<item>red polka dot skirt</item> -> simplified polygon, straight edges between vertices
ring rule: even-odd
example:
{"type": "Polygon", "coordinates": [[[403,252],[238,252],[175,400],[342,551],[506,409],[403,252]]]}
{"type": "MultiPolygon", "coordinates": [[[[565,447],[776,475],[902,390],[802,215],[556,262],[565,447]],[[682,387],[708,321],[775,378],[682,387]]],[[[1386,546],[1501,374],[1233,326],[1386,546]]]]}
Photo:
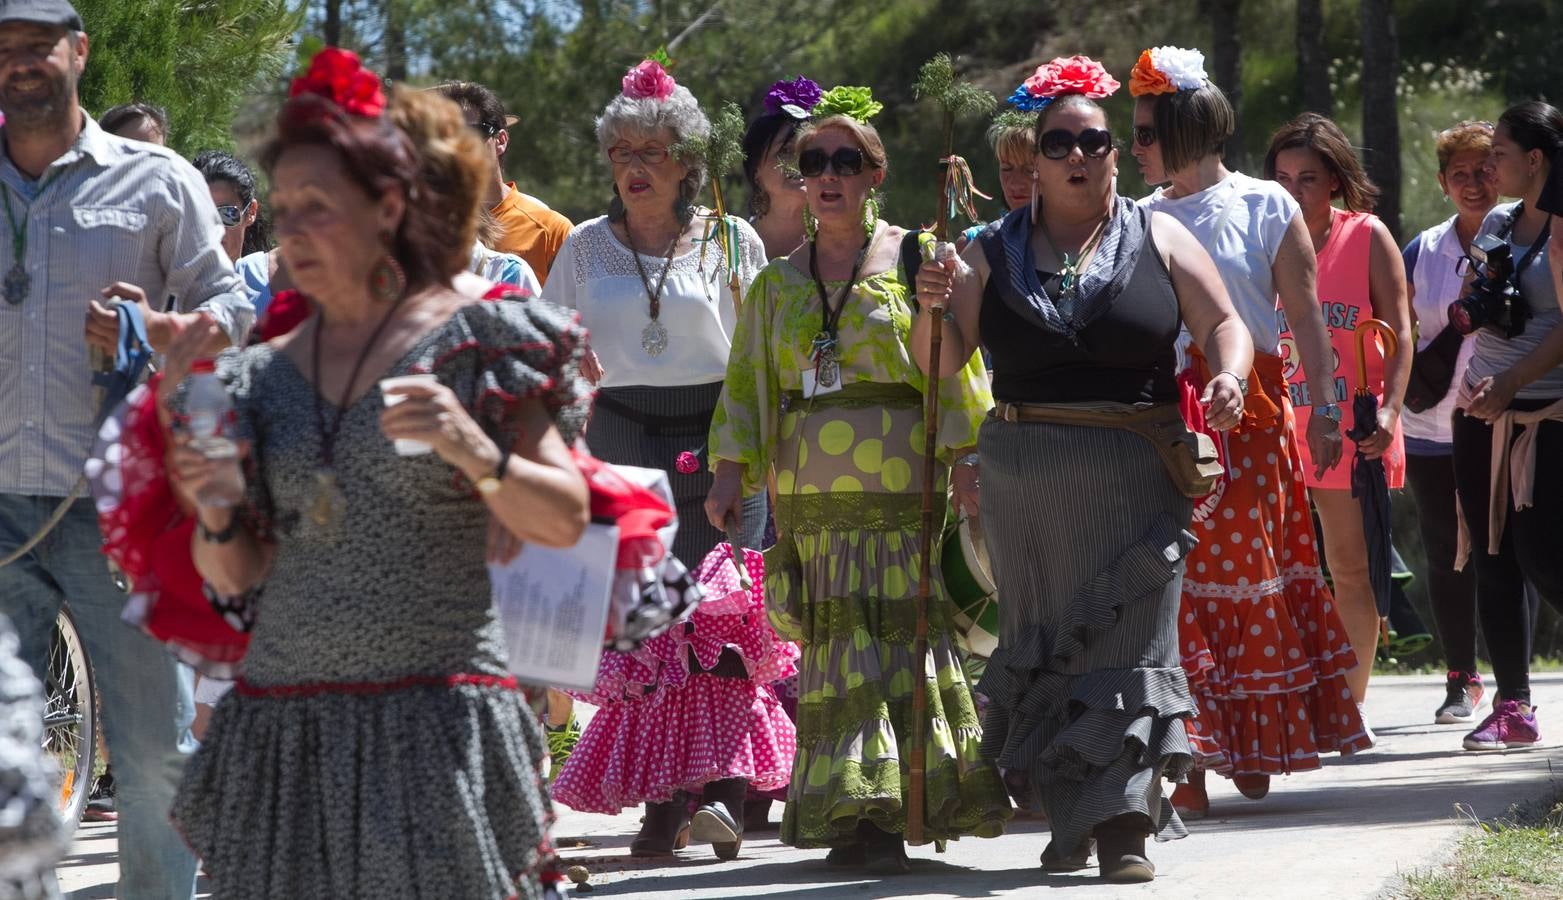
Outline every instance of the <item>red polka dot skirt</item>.
{"type": "Polygon", "coordinates": [[[1197,765],[1224,774],[1285,774],[1319,767],[1320,752],[1354,752],[1372,745],[1344,676],[1358,663],[1321,572],[1290,405],[1282,400],[1280,414],[1266,421],[1246,422],[1227,436],[1226,454],[1229,476],[1218,503],[1191,528],[1201,542],[1187,558],[1179,622],[1182,663],[1199,713],[1187,726],[1197,765]]]}

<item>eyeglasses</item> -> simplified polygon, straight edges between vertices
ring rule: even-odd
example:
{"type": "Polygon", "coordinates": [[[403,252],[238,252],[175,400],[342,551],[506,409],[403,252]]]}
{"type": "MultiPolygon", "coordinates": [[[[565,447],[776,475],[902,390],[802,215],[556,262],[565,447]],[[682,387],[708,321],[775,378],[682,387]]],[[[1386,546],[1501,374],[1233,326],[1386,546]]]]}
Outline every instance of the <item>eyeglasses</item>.
{"type": "Polygon", "coordinates": [[[1157,142],[1157,134],[1155,128],[1151,126],[1134,126],[1133,131],[1133,136],[1135,143],[1142,147],[1149,147],[1153,145],[1157,142]]]}
{"type": "Polygon", "coordinates": [[[865,164],[865,154],[860,148],[842,147],[828,154],[822,149],[809,149],[798,155],[798,169],[801,175],[807,178],[819,177],[825,172],[828,165],[838,176],[845,177],[856,176],[863,171],[865,164]]]}
{"type": "Polygon", "coordinates": [[[469,123],[471,128],[478,132],[485,140],[494,138],[502,129],[501,127],[492,123],[479,121],[480,122],[469,123]]]}
{"type": "Polygon", "coordinates": [[[240,224],[242,220],[245,207],[236,205],[219,205],[216,208],[222,223],[225,227],[234,227],[240,224]]]}
{"type": "Polygon", "coordinates": [[[670,155],[666,147],[650,146],[637,150],[626,146],[620,145],[608,149],[608,155],[611,161],[617,164],[628,164],[634,159],[638,159],[644,164],[650,166],[658,165],[666,161],[670,155]]]}
{"type": "Polygon", "coordinates": [[[1103,129],[1087,128],[1076,134],[1064,129],[1049,130],[1040,136],[1038,143],[1042,155],[1049,159],[1058,160],[1066,158],[1077,146],[1087,158],[1104,158],[1112,148],[1112,138],[1109,131],[1103,129]]]}

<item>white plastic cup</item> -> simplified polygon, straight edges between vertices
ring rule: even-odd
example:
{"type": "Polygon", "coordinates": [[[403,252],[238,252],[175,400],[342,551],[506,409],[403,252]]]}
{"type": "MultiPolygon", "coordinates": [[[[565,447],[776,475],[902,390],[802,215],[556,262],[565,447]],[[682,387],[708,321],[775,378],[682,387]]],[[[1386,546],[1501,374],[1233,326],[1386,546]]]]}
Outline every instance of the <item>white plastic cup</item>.
{"type": "MultiPolygon", "coordinates": [[[[391,407],[405,399],[405,395],[390,393],[394,389],[405,386],[422,384],[427,385],[439,384],[437,377],[432,374],[417,374],[385,378],[378,382],[386,407],[391,407]]],[[[394,439],[395,452],[401,457],[410,457],[424,455],[432,452],[432,446],[424,441],[405,439],[394,439]]]]}

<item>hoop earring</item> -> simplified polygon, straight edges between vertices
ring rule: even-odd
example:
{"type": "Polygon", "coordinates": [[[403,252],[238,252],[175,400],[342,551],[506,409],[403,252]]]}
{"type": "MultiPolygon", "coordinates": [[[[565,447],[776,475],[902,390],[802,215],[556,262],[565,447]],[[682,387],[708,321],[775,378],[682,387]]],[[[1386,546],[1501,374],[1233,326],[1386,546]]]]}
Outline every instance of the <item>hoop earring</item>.
{"type": "Polygon", "coordinates": [[[613,195],[609,202],[607,214],[609,221],[615,223],[621,223],[625,221],[626,215],[626,210],[617,186],[615,183],[613,190],[613,195]]]}
{"type": "Polygon", "coordinates": [[[817,237],[817,220],[810,209],[805,205],[803,212],[803,223],[806,239],[811,242],[815,241],[817,237]]]}
{"type": "Polygon", "coordinates": [[[368,286],[371,297],[377,301],[384,303],[393,303],[402,298],[406,291],[407,277],[401,264],[388,252],[370,269],[368,280],[368,286]]]}
{"type": "Polygon", "coordinates": [[[875,193],[871,191],[865,201],[863,208],[863,222],[866,238],[871,240],[875,232],[879,215],[879,204],[875,193]]]}

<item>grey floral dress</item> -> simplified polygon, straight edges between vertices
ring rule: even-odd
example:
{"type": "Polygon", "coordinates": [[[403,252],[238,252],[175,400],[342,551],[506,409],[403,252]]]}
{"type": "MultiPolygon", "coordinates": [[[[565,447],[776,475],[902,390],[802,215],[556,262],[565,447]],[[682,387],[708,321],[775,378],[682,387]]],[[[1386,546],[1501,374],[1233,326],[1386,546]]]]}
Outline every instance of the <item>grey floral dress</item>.
{"type": "MultiPolygon", "coordinates": [[[[347,512],[336,527],[321,527],[310,517],[321,456],[313,386],[283,353],[262,344],[224,358],[242,432],[253,441],[250,498],[243,516],[277,547],[269,578],[245,611],[252,638],[236,688],[218,705],[206,742],[190,762],[173,813],[221,898],[541,898],[554,866],[548,835],[553,810],[537,769],[546,752],[540,727],[508,672],[484,559],[488,511],[466,480],[435,454],[402,459],[378,427],[384,398],[374,386],[346,410],[333,456],[347,512]]],[[[458,395],[490,435],[507,446],[516,439],[515,409],[520,401],[538,397],[552,413],[565,440],[573,443],[586,416],[591,394],[576,371],[585,335],[572,314],[544,301],[474,302],[423,338],[386,375],[432,372],[458,395]]]]}

